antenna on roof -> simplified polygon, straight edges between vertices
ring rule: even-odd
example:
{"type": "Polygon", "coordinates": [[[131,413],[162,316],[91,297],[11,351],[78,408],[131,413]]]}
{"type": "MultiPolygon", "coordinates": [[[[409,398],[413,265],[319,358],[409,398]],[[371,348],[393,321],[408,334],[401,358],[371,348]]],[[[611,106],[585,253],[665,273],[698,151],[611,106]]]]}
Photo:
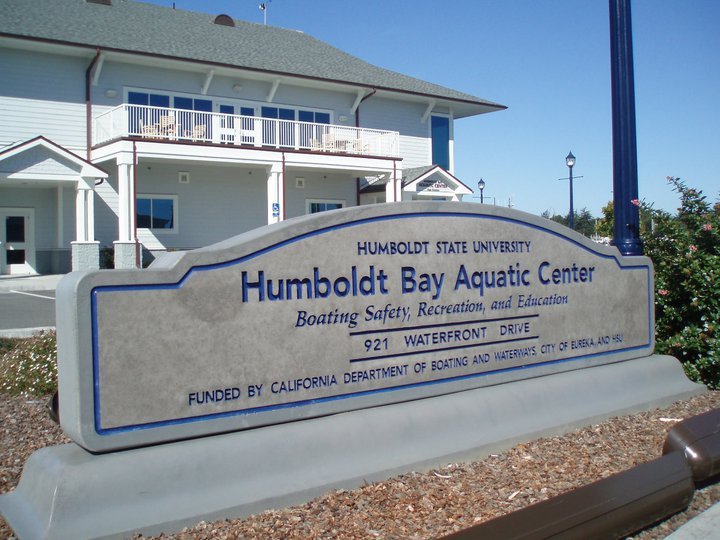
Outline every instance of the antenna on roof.
{"type": "Polygon", "coordinates": [[[267,0],[267,2],[262,2],[264,3],[259,4],[259,8],[262,12],[263,10],[264,21],[264,25],[267,25],[267,11],[271,0],[267,0]]]}

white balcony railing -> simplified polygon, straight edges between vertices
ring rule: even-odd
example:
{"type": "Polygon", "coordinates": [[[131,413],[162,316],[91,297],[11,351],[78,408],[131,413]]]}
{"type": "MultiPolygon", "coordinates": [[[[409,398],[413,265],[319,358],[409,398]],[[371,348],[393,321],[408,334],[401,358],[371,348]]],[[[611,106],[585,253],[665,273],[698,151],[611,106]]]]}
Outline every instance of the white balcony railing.
{"type": "Polygon", "coordinates": [[[95,119],[92,144],[96,145],[124,137],[136,137],[150,140],[171,141],[189,141],[219,144],[276,148],[386,157],[398,157],[399,137],[398,132],[294,121],[137,105],[124,104],[102,114],[95,119]]]}

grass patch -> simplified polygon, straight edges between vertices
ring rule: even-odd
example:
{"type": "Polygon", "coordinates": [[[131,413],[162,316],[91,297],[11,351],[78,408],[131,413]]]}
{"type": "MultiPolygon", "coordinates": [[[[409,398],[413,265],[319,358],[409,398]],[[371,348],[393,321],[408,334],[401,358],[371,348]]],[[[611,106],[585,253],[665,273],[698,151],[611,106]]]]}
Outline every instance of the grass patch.
{"type": "Polygon", "coordinates": [[[7,353],[15,348],[22,340],[18,338],[0,338],[0,357],[4,356],[7,353]]]}

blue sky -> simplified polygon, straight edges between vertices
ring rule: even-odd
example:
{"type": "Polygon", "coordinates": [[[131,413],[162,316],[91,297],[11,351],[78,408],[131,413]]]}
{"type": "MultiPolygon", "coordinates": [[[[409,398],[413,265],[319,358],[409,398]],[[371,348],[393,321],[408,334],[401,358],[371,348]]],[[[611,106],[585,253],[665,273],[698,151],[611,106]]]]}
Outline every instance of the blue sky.
{"type": "MultiPolygon", "coordinates": [[[[612,197],[612,151],[608,1],[602,0],[361,0],[271,0],[266,16],[269,25],[301,30],[368,62],[507,105],[508,110],[456,121],[456,175],[473,189],[483,177],[486,198],[534,214],[546,211],[568,213],[569,194],[565,162],[569,150],[576,156],[574,191],[575,209],[588,208],[595,216],[612,197]]],[[[660,208],[674,212],[679,202],[664,180],[669,175],[680,177],[715,201],[720,198],[720,0],[633,0],[632,7],[639,181],[640,197],[660,208]]],[[[152,3],[214,14],[225,13],[237,19],[263,23],[259,0],[148,0],[152,3]]]]}

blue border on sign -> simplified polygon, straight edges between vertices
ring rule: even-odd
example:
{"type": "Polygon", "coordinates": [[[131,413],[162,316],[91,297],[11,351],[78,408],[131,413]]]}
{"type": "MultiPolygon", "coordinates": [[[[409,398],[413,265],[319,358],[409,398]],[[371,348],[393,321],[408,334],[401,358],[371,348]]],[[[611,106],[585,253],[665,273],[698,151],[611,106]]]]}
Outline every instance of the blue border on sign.
{"type": "Polygon", "coordinates": [[[141,430],[271,411],[305,406],[320,403],[433,385],[570,362],[585,359],[650,348],[652,332],[652,295],[649,265],[621,265],[614,255],[600,253],[578,241],[556,231],[515,218],[462,212],[418,212],[405,214],[394,214],[361,219],[318,229],[281,241],[239,258],[224,262],[191,267],[176,283],[95,286],[91,291],[91,319],[92,341],[94,420],[96,433],[104,436],[141,430]],[[315,236],[373,222],[433,217],[434,218],[470,218],[509,222],[541,231],[565,240],[600,258],[614,260],[620,270],[645,270],[648,274],[648,341],[643,345],[531,364],[408,384],[325,397],[245,409],[110,428],[102,428],[100,395],[97,296],[106,292],[149,290],[178,290],[193,273],[225,268],[246,262],[278,249],[315,236]]]}

